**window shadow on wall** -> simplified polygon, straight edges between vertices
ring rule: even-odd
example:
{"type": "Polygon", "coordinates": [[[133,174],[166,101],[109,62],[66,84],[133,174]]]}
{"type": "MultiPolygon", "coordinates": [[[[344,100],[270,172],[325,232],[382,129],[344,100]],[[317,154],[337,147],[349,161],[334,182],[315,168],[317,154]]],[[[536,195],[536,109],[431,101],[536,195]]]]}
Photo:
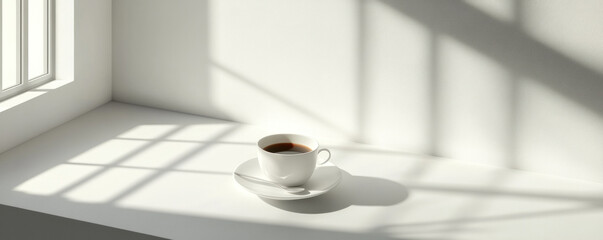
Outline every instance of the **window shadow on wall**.
{"type": "Polygon", "coordinates": [[[525,77],[537,82],[572,100],[598,116],[603,116],[603,98],[599,97],[603,89],[603,78],[600,73],[570,58],[526,34],[522,29],[524,14],[523,1],[513,1],[514,20],[510,23],[503,22],[462,1],[446,1],[380,0],[401,14],[418,21],[431,31],[431,86],[431,113],[430,136],[431,153],[437,156],[441,155],[438,141],[441,130],[441,123],[446,116],[442,116],[439,96],[441,95],[438,57],[439,57],[440,36],[448,36],[461,42],[487,56],[503,66],[508,73],[509,89],[509,105],[506,148],[506,166],[513,168],[521,168],[521,164],[517,158],[517,139],[520,128],[519,123],[522,101],[520,93],[521,77],[525,77]]]}

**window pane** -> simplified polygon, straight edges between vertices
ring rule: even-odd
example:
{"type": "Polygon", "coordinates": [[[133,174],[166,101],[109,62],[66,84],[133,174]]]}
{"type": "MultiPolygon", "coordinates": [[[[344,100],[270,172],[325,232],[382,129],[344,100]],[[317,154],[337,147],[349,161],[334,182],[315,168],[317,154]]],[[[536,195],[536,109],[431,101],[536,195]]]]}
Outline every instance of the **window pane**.
{"type": "Polygon", "coordinates": [[[29,0],[28,5],[28,78],[31,80],[47,73],[47,13],[46,9],[47,7],[46,0],[29,0]]]}
{"type": "Polygon", "coordinates": [[[2,32],[1,43],[2,59],[2,90],[15,86],[20,84],[19,64],[20,48],[18,44],[20,41],[20,33],[19,35],[20,28],[18,27],[19,21],[19,8],[20,10],[19,0],[2,0],[1,4],[2,12],[2,32]]]}

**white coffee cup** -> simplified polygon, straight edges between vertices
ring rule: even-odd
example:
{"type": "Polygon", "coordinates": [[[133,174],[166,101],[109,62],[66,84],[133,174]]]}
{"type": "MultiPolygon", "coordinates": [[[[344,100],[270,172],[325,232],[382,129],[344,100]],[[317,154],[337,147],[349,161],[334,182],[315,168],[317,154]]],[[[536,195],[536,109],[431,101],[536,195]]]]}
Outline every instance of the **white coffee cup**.
{"type": "Polygon", "coordinates": [[[328,152],[328,157],[318,163],[321,165],[329,161],[331,154],[327,148],[319,149],[319,143],[314,139],[306,136],[295,134],[276,134],[264,137],[259,140],[257,144],[258,150],[258,159],[260,168],[265,176],[271,181],[284,186],[298,186],[302,185],[308,181],[312,175],[317,165],[317,159],[320,152],[328,152]],[[272,152],[265,150],[268,147],[280,143],[289,143],[297,146],[301,145],[307,147],[307,152],[288,151],[272,152]]]}

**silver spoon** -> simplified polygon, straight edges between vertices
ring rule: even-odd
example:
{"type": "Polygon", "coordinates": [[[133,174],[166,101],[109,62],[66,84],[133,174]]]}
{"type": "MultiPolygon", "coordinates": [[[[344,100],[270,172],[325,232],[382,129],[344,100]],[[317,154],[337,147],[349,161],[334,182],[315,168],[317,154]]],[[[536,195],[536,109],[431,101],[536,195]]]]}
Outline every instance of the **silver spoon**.
{"type": "Polygon", "coordinates": [[[235,172],[234,174],[240,177],[250,180],[254,181],[268,184],[279,187],[280,188],[290,193],[297,193],[301,192],[306,191],[306,189],[302,187],[289,187],[281,185],[277,183],[266,180],[259,178],[251,176],[245,175],[235,172]]]}

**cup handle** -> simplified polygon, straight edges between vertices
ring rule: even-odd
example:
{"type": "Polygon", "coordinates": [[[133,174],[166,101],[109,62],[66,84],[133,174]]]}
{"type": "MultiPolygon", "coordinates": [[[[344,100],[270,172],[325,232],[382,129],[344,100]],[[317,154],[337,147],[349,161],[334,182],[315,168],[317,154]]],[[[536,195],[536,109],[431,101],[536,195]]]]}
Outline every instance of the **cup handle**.
{"type": "Polygon", "coordinates": [[[318,155],[320,155],[321,152],[326,151],[328,153],[328,157],[323,161],[318,165],[322,165],[326,163],[330,160],[331,156],[331,152],[328,149],[324,148],[322,149],[320,149],[317,154],[318,155]]]}

